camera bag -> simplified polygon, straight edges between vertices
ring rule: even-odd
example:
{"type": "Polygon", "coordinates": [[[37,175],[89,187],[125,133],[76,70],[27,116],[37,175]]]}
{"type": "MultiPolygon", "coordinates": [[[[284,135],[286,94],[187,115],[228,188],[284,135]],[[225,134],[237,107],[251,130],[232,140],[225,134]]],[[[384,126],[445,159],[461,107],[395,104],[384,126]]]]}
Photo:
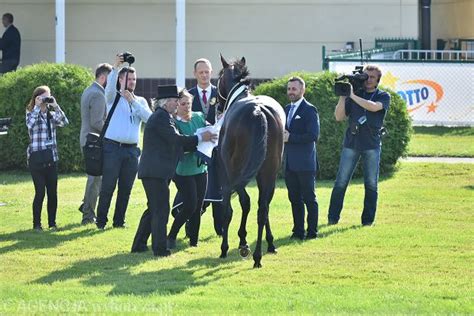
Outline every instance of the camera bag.
{"type": "Polygon", "coordinates": [[[114,102],[110,111],[108,114],[102,130],[100,134],[92,133],[88,133],[86,137],[86,143],[83,149],[85,164],[86,174],[93,176],[101,176],[103,173],[103,139],[114,111],[117,105],[121,95],[117,92],[114,102]]]}

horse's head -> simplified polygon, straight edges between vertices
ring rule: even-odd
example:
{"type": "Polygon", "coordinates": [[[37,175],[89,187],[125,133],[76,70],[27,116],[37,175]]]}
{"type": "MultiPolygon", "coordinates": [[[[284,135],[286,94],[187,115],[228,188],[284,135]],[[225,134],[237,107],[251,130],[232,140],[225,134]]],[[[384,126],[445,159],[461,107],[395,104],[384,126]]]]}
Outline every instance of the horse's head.
{"type": "Polygon", "coordinates": [[[249,84],[249,72],[246,63],[245,57],[243,57],[239,60],[236,60],[231,62],[227,62],[221,53],[220,57],[223,67],[219,73],[219,77],[217,86],[218,90],[219,104],[225,104],[230,92],[236,85],[241,84],[249,84]]]}

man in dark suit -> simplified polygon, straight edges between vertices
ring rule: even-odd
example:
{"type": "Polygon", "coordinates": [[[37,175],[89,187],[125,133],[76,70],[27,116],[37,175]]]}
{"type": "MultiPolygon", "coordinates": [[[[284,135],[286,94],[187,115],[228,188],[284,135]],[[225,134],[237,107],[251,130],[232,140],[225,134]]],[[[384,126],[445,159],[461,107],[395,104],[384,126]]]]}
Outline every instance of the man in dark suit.
{"type": "Polygon", "coordinates": [[[0,50],[2,50],[2,61],[0,64],[0,74],[1,74],[16,70],[20,60],[20,56],[21,38],[20,34],[18,30],[13,24],[13,15],[9,13],[5,13],[2,18],[3,25],[6,29],[3,35],[0,39],[0,50]]]}
{"type": "Polygon", "coordinates": [[[169,203],[169,183],[175,172],[178,161],[185,151],[194,150],[200,140],[207,141],[216,139],[217,135],[207,132],[201,134],[197,136],[186,136],[179,134],[175,126],[174,120],[172,115],[176,113],[178,102],[178,90],[175,85],[158,87],[158,96],[155,102],[156,109],[147,122],[144,133],[143,150],[138,169],[138,176],[142,181],[147,198],[148,209],[143,213],[132,247],[132,252],[142,252],[147,250],[146,243],[151,231],[152,239],[152,249],[155,256],[169,256],[171,253],[167,245],[167,224],[170,210],[169,203]]]}
{"type": "Polygon", "coordinates": [[[317,238],[318,212],[318,205],[315,194],[315,177],[318,165],[317,160],[316,143],[319,136],[320,127],[317,109],[311,104],[304,99],[305,87],[305,83],[303,79],[299,77],[292,77],[288,80],[287,87],[287,95],[292,103],[286,106],[285,111],[287,118],[286,128],[284,134],[285,147],[284,154],[284,160],[285,180],[292,209],[294,226],[291,238],[300,240],[317,238]],[[304,226],[305,204],[307,209],[307,222],[306,237],[304,226]]]}
{"type": "Polygon", "coordinates": [[[205,113],[206,121],[213,125],[216,121],[217,93],[217,87],[211,84],[212,68],[210,61],[204,58],[200,58],[195,61],[194,66],[194,75],[198,84],[187,91],[194,96],[192,107],[192,111],[205,113]]]}
{"type": "MultiPolygon", "coordinates": [[[[213,72],[212,66],[209,60],[204,58],[198,58],[194,64],[194,75],[198,84],[187,91],[194,96],[192,107],[192,111],[197,112],[203,112],[206,116],[206,121],[213,125],[218,119],[217,87],[211,84],[212,70],[213,72]]],[[[218,160],[214,151],[213,157],[208,166],[208,188],[206,193],[205,202],[203,206],[203,213],[211,202],[212,204],[212,208],[214,227],[217,235],[222,235],[222,203],[217,200],[222,200],[220,189],[220,185],[218,177],[218,160]]]]}

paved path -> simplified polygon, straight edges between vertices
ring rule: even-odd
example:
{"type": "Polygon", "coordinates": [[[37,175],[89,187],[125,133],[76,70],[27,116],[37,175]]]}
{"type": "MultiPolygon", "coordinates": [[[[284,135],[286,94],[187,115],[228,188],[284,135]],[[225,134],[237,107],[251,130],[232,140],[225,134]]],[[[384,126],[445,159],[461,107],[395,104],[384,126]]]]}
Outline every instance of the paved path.
{"type": "Polygon", "coordinates": [[[474,158],[451,157],[408,157],[406,158],[401,158],[401,161],[412,162],[423,162],[442,163],[464,163],[473,164],[474,162],[474,158]]]}

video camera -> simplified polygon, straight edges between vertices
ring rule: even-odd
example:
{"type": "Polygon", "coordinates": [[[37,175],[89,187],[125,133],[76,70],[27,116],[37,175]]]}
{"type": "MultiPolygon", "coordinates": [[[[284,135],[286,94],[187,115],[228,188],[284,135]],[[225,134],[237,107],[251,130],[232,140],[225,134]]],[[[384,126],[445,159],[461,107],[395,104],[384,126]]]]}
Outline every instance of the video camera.
{"type": "Polygon", "coordinates": [[[363,72],[363,66],[356,66],[352,74],[347,75],[343,75],[335,79],[334,91],[337,96],[350,96],[350,85],[352,85],[354,93],[359,96],[363,93],[364,89],[364,82],[368,79],[368,75],[363,72]]]}
{"type": "Polygon", "coordinates": [[[10,125],[12,121],[12,118],[0,118],[0,135],[6,135],[8,132],[8,128],[10,125]]]}

